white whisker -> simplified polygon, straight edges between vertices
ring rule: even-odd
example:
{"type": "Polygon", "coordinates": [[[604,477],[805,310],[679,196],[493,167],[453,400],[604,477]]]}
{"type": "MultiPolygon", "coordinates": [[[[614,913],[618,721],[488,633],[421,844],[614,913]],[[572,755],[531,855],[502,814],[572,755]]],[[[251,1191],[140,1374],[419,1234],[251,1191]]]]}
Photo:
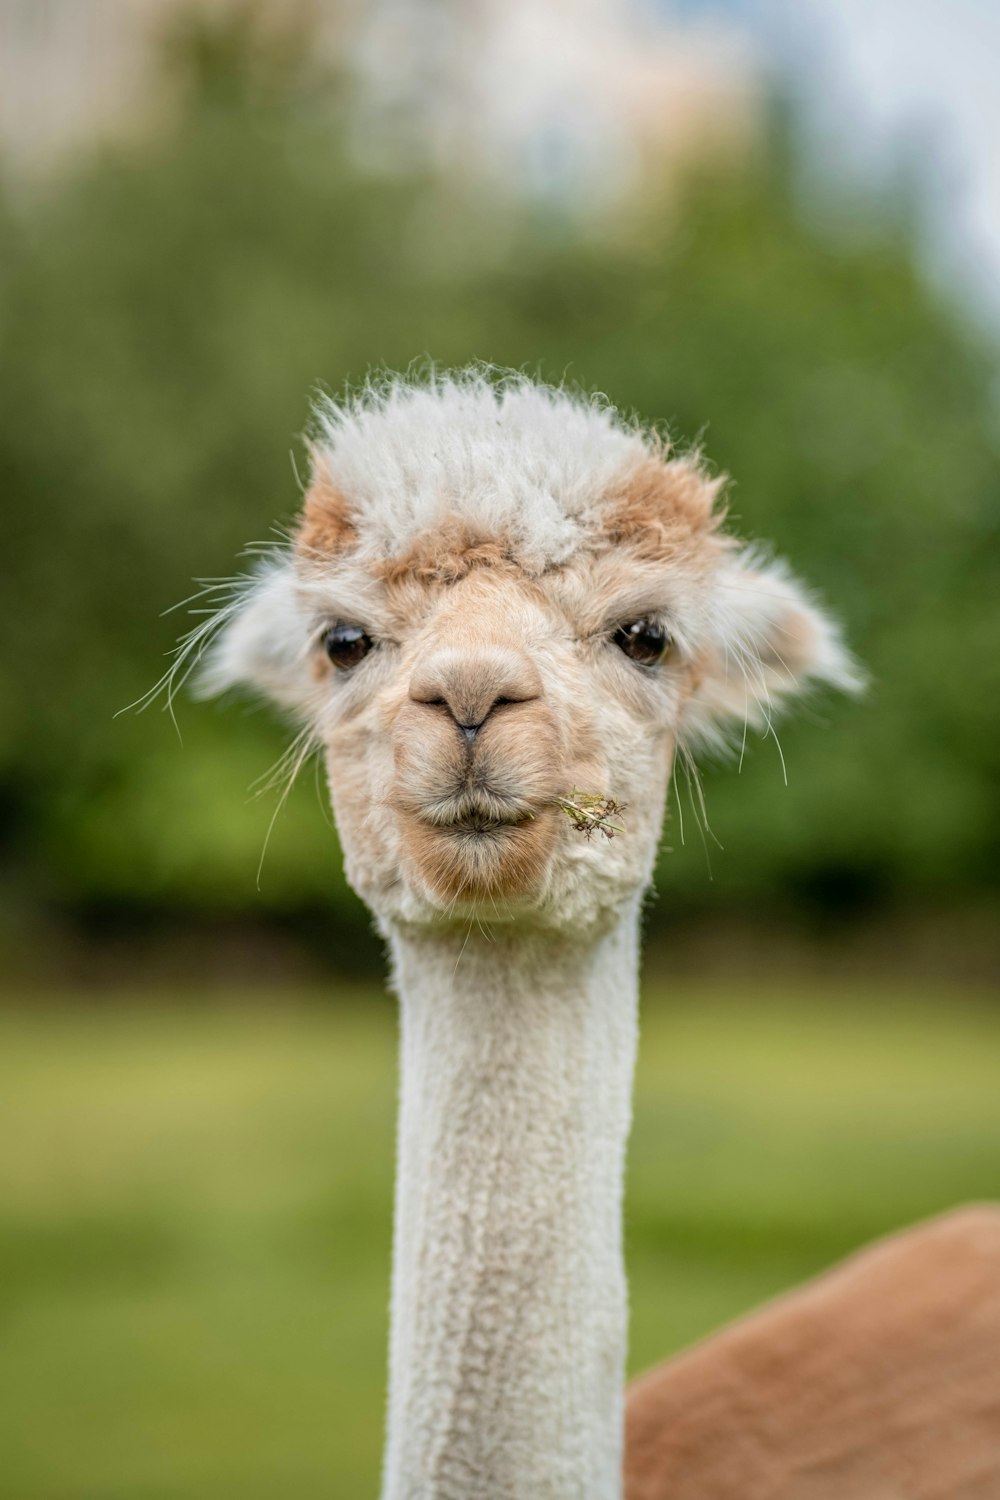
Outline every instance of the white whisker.
{"type": "MultiPolygon", "coordinates": [[[[256,882],[257,891],[261,891],[261,875],[266,854],[277,818],[288,798],[300,771],[312,752],[316,747],[312,740],[312,731],[303,731],[293,742],[293,746],[301,741],[301,748],[289,771],[283,788],[277,802],[268,825],[257,869],[256,882]]],[[[279,762],[279,766],[287,759],[287,752],[279,762]]]]}

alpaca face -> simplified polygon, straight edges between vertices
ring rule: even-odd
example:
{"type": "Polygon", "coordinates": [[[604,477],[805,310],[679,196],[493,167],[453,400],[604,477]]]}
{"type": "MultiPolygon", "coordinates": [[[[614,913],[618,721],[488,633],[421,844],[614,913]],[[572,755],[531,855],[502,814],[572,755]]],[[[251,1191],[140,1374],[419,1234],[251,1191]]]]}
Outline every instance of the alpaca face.
{"type": "Polygon", "coordinates": [[[590,920],[646,882],[655,850],[672,750],[673,727],[688,687],[689,667],[665,642],[664,659],[648,666],[629,658],[614,638],[622,625],[640,617],[631,591],[615,592],[611,565],[608,593],[595,587],[593,559],[581,558],[550,578],[531,579],[512,568],[477,567],[447,585],[391,584],[362,620],[372,646],[363,659],[345,669],[327,660],[320,637],[313,668],[320,683],[317,731],[326,755],[330,789],[351,882],[379,915],[419,920],[450,911],[460,919],[477,910],[492,919],[514,914],[559,922],[590,920]],[[556,801],[579,791],[597,793],[628,805],[626,832],[609,841],[598,833],[586,840],[556,801]]]}
{"type": "Polygon", "coordinates": [[[227,614],[209,672],[213,687],[248,680],[294,711],[323,752],[349,880],[385,924],[517,919],[560,927],[592,924],[613,913],[650,880],[673,756],[724,732],[769,717],[779,700],[811,676],[848,684],[852,669],[833,628],[779,567],[762,567],[718,528],[716,485],[694,461],[673,459],[655,439],[627,428],[605,408],[519,380],[499,385],[468,375],[417,387],[397,382],[322,412],[312,479],[294,549],[277,557],[227,614]],[[581,793],[625,804],[623,832],[585,837],[566,814],[581,793]]]}

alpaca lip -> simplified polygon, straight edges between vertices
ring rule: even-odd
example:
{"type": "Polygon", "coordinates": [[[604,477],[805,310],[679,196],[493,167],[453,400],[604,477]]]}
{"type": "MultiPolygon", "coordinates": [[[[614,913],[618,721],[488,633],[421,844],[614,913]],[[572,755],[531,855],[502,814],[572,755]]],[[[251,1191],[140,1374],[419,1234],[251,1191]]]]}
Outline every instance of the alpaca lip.
{"type": "Polygon", "coordinates": [[[466,811],[456,816],[446,818],[432,817],[425,820],[443,832],[478,835],[488,835],[498,833],[507,833],[535,821],[535,814],[520,808],[505,812],[486,808],[466,811]]]}
{"type": "Polygon", "coordinates": [[[536,820],[536,812],[523,800],[478,790],[444,798],[437,802],[420,810],[421,821],[442,832],[469,835],[485,835],[506,834],[536,820]]]}
{"type": "Polygon", "coordinates": [[[470,815],[445,824],[436,824],[445,832],[476,836],[505,835],[535,820],[532,814],[500,819],[484,815],[470,815]]]}

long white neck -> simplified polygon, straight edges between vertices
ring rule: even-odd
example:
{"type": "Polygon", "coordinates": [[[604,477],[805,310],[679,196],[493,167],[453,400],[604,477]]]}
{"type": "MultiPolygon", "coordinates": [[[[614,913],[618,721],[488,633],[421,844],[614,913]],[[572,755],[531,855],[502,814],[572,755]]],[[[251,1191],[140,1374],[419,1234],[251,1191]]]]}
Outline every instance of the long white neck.
{"type": "Polygon", "coordinates": [[[394,935],[392,945],[402,1012],[402,1061],[393,1281],[389,1414],[383,1500],[617,1500],[621,1493],[621,1449],[627,1304],[622,1249],[621,1201],[636,1039],[637,909],[597,939],[576,942],[534,934],[471,939],[394,935]]]}

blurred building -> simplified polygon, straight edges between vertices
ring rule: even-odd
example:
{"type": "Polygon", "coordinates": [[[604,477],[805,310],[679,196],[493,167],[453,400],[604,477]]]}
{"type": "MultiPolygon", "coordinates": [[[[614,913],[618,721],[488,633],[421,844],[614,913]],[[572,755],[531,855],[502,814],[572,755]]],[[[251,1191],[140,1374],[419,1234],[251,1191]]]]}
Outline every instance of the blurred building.
{"type": "Polygon", "coordinates": [[[186,16],[220,21],[241,9],[263,29],[299,24],[315,25],[319,34],[330,27],[341,7],[320,1],[278,0],[265,6],[247,4],[247,0],[0,0],[0,143],[21,169],[46,168],[96,144],[155,126],[169,103],[170,91],[164,85],[161,53],[173,26],[186,16]]]}
{"type": "Polygon", "coordinates": [[[700,21],[694,6],[683,21],[621,0],[475,0],[429,5],[423,0],[379,0],[361,15],[351,37],[351,60],[362,85],[361,95],[369,148],[397,161],[407,150],[430,153],[436,166],[493,179],[496,185],[568,205],[590,206],[633,196],[654,173],[659,182],[695,157],[744,149],[760,116],[760,93],[754,56],[742,32],[717,20],[700,21]]]}
{"type": "Polygon", "coordinates": [[[355,145],[372,165],[429,165],[570,207],[592,207],[634,196],[654,172],[659,181],[697,156],[744,149],[759,116],[757,69],[745,33],[690,6],[682,21],[622,0],[341,0],[291,0],[248,8],[243,0],[0,0],[0,141],[21,170],[42,170],[95,143],[152,127],[170,103],[160,67],[162,38],[184,14],[221,21],[243,8],[262,30],[308,26],[317,57],[345,69],[356,83],[355,145]]]}

